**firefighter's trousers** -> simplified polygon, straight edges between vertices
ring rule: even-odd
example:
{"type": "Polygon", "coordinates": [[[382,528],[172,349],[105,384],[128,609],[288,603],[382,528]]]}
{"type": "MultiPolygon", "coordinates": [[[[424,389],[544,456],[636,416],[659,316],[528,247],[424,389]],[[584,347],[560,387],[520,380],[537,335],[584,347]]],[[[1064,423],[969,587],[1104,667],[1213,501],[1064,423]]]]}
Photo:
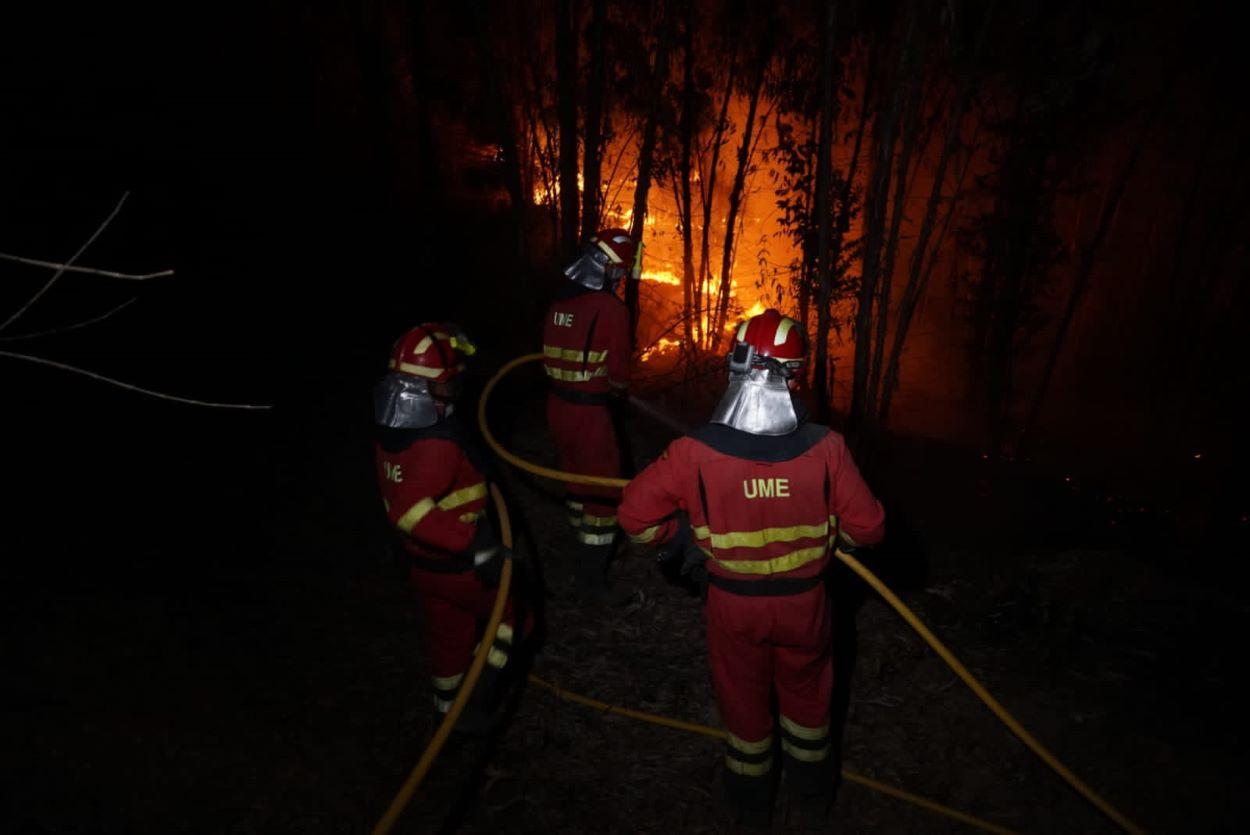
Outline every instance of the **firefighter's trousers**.
{"type": "Polygon", "coordinates": [[[420,609],[424,642],[434,686],[434,703],[439,712],[446,713],[454,700],[480,640],[491,640],[486,666],[475,690],[474,702],[489,706],[501,674],[508,664],[517,646],[529,631],[530,621],[526,615],[518,616],[517,596],[513,594],[505,605],[504,615],[494,636],[482,636],[481,632],[489,619],[498,588],[484,585],[472,571],[442,572],[413,567],[411,573],[420,609]]]}
{"type": "Polygon", "coordinates": [[[831,615],[823,583],[801,593],[776,596],[739,595],[713,586],[709,588],[706,611],[709,659],[722,718],[728,732],[725,778],[729,796],[743,808],[770,807],[776,751],[780,751],[787,787],[798,795],[821,795],[832,790],[834,762],[830,732],[830,708],[833,680],[831,649],[831,615]],[[770,705],[774,691],[780,714],[776,723],[770,705]]]}
{"type": "MultiPolygon", "coordinates": [[[[620,477],[620,449],[609,410],[606,405],[570,402],[555,394],[549,394],[547,406],[548,423],[558,451],[561,468],[566,471],[595,476],[620,477]]],[[[566,498],[570,524],[581,547],[579,557],[583,564],[592,563],[598,572],[602,572],[611,553],[617,525],[616,510],[620,500],[620,489],[568,483],[566,498]]]]}

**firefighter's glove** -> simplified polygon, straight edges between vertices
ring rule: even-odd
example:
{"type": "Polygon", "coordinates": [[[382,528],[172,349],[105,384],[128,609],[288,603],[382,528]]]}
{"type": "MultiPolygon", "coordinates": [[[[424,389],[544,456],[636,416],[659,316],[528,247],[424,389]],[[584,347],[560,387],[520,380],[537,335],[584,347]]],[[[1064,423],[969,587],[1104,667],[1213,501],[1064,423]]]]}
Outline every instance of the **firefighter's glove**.
{"type": "Polygon", "coordinates": [[[836,550],[852,557],[856,557],[860,550],[860,546],[856,543],[854,539],[844,532],[839,531],[836,541],[836,550]]]}
{"type": "Polygon", "coordinates": [[[474,573],[477,579],[484,585],[490,587],[497,587],[501,580],[504,561],[513,559],[513,552],[505,546],[499,545],[477,553],[474,558],[474,573]]]}
{"type": "Polygon", "coordinates": [[[678,516],[678,526],[674,536],[657,550],[656,561],[661,563],[684,558],[687,552],[693,543],[692,529],[688,517],[683,513],[678,516]]]}

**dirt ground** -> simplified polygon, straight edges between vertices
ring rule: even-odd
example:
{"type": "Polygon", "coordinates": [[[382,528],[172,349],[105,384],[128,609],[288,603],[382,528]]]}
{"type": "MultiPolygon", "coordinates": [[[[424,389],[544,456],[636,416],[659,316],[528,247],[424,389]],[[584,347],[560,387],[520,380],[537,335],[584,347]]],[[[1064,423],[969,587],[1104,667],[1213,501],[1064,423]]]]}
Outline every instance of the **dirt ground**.
{"type": "MultiPolygon", "coordinates": [[[[269,527],[222,565],[203,562],[192,583],[135,585],[107,592],[69,577],[33,594],[6,594],[7,613],[21,629],[7,637],[0,830],[15,833],[364,833],[380,815],[435,728],[410,592],[386,545],[365,433],[315,422],[283,435],[269,527]]],[[[1247,825],[1244,711],[1234,674],[1250,609],[1232,585],[1213,582],[1193,561],[1180,565],[1062,528],[1076,507],[1032,486],[987,491],[971,469],[942,487],[914,472],[956,472],[948,451],[916,447],[883,469],[899,486],[888,498],[895,532],[872,564],[1020,721],[1094,787],[1150,831],[1234,833],[1247,825]]],[[[400,832],[727,832],[730,828],[719,797],[720,745],[714,740],[594,712],[530,686],[520,693],[512,720],[491,750],[451,745],[401,821],[400,832]]],[[[858,638],[844,746],[845,767],[1025,833],[1112,831],[1112,827],[1014,739],[887,606],[843,579],[858,638]]],[[[624,552],[613,573],[628,602],[611,608],[579,607],[571,593],[571,540],[554,487],[510,474],[506,480],[525,548],[545,585],[546,640],[533,671],[571,690],[618,705],[715,725],[698,598],[665,577],[641,548],[624,552]]],[[[967,828],[852,784],[842,785],[830,827],[845,832],[948,832],[967,828]]],[[[538,399],[519,400],[499,429],[522,455],[551,461],[538,399]]],[[[668,436],[638,420],[633,441],[639,461],[654,456],[668,436]]],[[[780,802],[773,831],[799,831],[780,802]]]]}

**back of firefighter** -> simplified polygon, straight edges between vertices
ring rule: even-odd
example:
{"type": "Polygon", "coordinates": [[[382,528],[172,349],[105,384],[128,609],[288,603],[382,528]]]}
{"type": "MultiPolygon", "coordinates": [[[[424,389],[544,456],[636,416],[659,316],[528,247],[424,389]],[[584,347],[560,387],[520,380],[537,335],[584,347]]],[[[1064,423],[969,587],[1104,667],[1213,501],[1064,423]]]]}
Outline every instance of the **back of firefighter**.
{"type": "MultiPolygon", "coordinates": [[[[460,423],[454,409],[465,360],[475,349],[456,325],[431,323],[415,327],[395,343],[387,374],[375,389],[376,457],[379,485],[387,515],[409,564],[411,578],[421,610],[425,646],[432,675],[436,710],[446,714],[455,699],[495,600],[503,560],[512,556],[499,540],[491,519],[487,461],[460,423]]],[[[487,664],[459,726],[460,730],[485,731],[491,719],[501,675],[520,636],[511,599],[490,646],[487,664]]]]}
{"type": "MultiPolygon", "coordinates": [[[[568,280],[547,312],[543,332],[544,368],[550,384],[547,406],[548,424],[558,450],[561,469],[582,474],[613,477],[620,476],[621,453],[609,408],[610,398],[626,393],[630,377],[630,335],[628,310],[615,293],[615,286],[628,276],[638,277],[640,248],[623,229],[604,229],[588,242],[580,257],[564,271],[568,280]]],[[[578,591],[593,598],[607,587],[607,567],[613,551],[619,489],[568,484],[565,501],[578,545],[576,576],[578,591]]]]}
{"type": "Polygon", "coordinates": [[[788,791],[809,814],[824,815],[831,803],[837,758],[832,750],[830,707],[833,684],[830,605],[822,579],[835,545],[873,544],[883,536],[884,512],[862,479],[840,434],[806,421],[790,390],[807,354],[801,326],[771,309],[739,326],[730,360],[730,384],[710,423],[676,441],[626,488],[620,510],[620,525],[635,543],[662,543],[681,535],[691,536],[705,556],[709,584],[706,606],[708,654],[721,715],[728,732],[724,775],[727,796],[739,820],[750,825],[766,825],[771,812],[778,748],[788,791]],[[775,721],[771,705],[774,692],[779,714],[775,721]],[[679,513],[688,516],[689,528],[679,522],[679,513]]]}

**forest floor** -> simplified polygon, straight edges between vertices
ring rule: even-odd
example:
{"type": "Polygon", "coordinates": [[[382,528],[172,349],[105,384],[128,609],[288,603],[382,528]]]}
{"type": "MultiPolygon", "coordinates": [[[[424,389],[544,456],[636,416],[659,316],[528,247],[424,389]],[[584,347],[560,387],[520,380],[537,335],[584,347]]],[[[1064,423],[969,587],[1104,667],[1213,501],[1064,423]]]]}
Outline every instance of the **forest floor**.
{"type": "MultiPolygon", "coordinates": [[[[0,830],[12,833],[365,833],[384,809],[435,728],[410,589],[390,557],[371,481],[372,458],[362,432],[342,432],[342,443],[324,448],[325,426],[295,428],[279,455],[272,530],[238,546],[243,557],[197,570],[173,592],[158,580],[107,593],[70,578],[36,595],[6,594],[8,613],[24,630],[6,641],[0,830]]],[[[1062,494],[1032,486],[990,491],[947,450],[916,445],[893,461],[892,523],[898,532],[872,563],[996,696],[1071,768],[1149,831],[1243,832],[1250,817],[1243,745],[1247,723],[1235,677],[1250,610],[1237,588],[1106,542],[1036,535],[1042,524],[1061,530],[1062,494]]],[[[399,832],[730,832],[720,795],[721,751],[716,740],[594,712],[529,686],[489,756],[471,746],[450,745],[403,818],[399,832]]],[[[1112,827],[1022,746],[883,602],[852,590],[858,640],[843,751],[845,767],[1024,833],[1112,831],[1112,827]]],[[[555,487],[510,475],[507,480],[524,543],[543,576],[547,638],[533,672],[563,687],[611,703],[699,723],[716,724],[698,598],[657,570],[650,553],[632,548],[615,563],[614,579],[629,601],[616,607],[581,607],[572,593],[572,542],[555,487]]],[[[968,828],[852,784],[842,784],[829,828],[849,832],[949,832],[968,828]]],[[[500,431],[528,458],[552,461],[538,397],[519,402],[500,431]]],[[[666,439],[638,421],[634,452],[641,462],[655,456],[666,439]]],[[[773,831],[799,831],[780,800],[773,831]]]]}

